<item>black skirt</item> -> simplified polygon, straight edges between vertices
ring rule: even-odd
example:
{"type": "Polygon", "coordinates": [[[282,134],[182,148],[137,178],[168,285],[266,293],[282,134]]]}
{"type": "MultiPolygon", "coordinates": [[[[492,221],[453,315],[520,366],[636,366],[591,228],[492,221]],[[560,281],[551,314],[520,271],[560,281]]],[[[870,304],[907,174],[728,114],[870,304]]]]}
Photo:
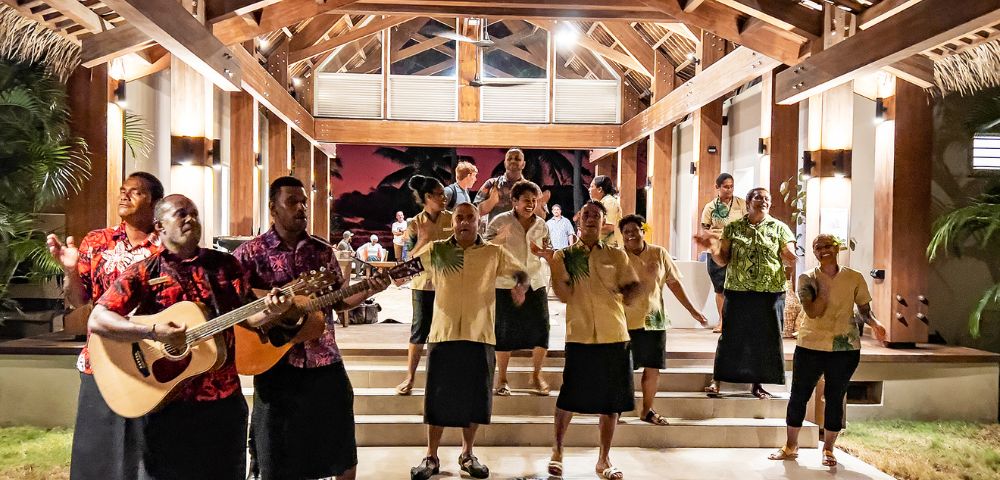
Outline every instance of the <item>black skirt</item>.
{"type": "Polygon", "coordinates": [[[467,341],[451,341],[428,344],[427,374],[425,396],[424,422],[429,425],[445,427],[468,427],[474,424],[489,424],[491,420],[493,375],[495,363],[495,351],[493,345],[467,341]]]}
{"type": "Polygon", "coordinates": [[[585,414],[614,414],[634,410],[634,383],[628,342],[605,344],[566,343],[565,349],[565,365],[563,373],[563,381],[557,401],[557,408],[571,412],[585,414]]]}
{"type": "Polygon", "coordinates": [[[666,367],[666,330],[654,330],[636,329],[634,330],[629,330],[630,340],[629,344],[634,369],[649,368],[662,369],[666,367]]]}
{"type": "Polygon", "coordinates": [[[495,319],[496,351],[508,351],[532,349],[536,347],[548,348],[549,334],[549,318],[547,292],[546,286],[533,290],[528,290],[524,303],[519,307],[514,305],[510,289],[496,289],[496,314],[495,319]]]}
{"type": "Polygon", "coordinates": [[[137,478],[142,455],[144,417],[133,419],[122,417],[112,411],[103,398],[92,375],[80,373],[81,382],[78,399],[78,406],[71,453],[70,480],[129,480],[137,478]]]}
{"type": "Polygon", "coordinates": [[[354,393],[343,362],[315,368],[296,368],[283,361],[270,370],[254,378],[255,393],[251,424],[254,440],[254,452],[263,480],[303,480],[339,476],[358,464],[353,407],[354,393]]]}
{"type": "Polygon", "coordinates": [[[435,294],[434,290],[412,290],[412,312],[411,335],[409,342],[412,344],[426,344],[430,331],[433,314],[433,310],[435,294]]]}
{"type": "Polygon", "coordinates": [[[784,292],[749,292],[726,290],[723,311],[723,321],[722,332],[719,338],[714,368],[715,380],[734,383],[754,383],[785,384],[783,347],[781,335],[783,323],[785,296],[784,292]]]}
{"type": "Polygon", "coordinates": [[[202,402],[173,402],[146,417],[144,458],[145,474],[138,477],[144,480],[243,480],[246,475],[247,418],[248,406],[242,395],[238,391],[225,399],[202,402]]]}
{"type": "Polygon", "coordinates": [[[718,265],[709,254],[707,262],[707,268],[715,293],[723,293],[725,284],[727,267],[718,265]]]}

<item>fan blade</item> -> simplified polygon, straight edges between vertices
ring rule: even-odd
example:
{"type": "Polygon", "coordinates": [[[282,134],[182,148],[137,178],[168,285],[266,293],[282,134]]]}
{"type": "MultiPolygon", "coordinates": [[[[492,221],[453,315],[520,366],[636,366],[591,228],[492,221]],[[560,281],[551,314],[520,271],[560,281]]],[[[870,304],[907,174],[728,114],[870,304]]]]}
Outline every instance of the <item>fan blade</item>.
{"type": "Polygon", "coordinates": [[[474,80],[469,82],[469,85],[475,87],[512,87],[516,86],[529,85],[533,82],[510,82],[486,83],[479,81],[474,80]]]}
{"type": "Polygon", "coordinates": [[[482,48],[491,47],[495,45],[492,40],[475,40],[471,38],[452,31],[444,30],[432,33],[432,35],[442,38],[453,40],[460,42],[469,43],[482,48]]]}

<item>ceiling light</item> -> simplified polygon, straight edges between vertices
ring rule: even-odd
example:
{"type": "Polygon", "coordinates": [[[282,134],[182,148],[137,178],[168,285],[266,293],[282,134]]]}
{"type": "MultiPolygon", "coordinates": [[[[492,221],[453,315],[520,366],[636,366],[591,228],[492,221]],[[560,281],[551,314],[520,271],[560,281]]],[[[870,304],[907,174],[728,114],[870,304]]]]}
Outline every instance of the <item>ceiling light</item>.
{"type": "Polygon", "coordinates": [[[265,38],[261,38],[258,43],[258,45],[259,49],[264,50],[262,49],[267,49],[269,45],[269,41],[265,38]]]}
{"type": "Polygon", "coordinates": [[[300,77],[294,77],[292,80],[292,84],[297,88],[302,86],[304,80],[300,77]]]}
{"type": "Polygon", "coordinates": [[[468,19],[468,25],[472,26],[476,26],[480,25],[480,19],[476,17],[472,17],[468,19]]]}
{"type": "Polygon", "coordinates": [[[575,46],[579,38],[579,32],[571,26],[563,24],[565,25],[557,31],[555,39],[557,44],[567,48],[575,46]]]}

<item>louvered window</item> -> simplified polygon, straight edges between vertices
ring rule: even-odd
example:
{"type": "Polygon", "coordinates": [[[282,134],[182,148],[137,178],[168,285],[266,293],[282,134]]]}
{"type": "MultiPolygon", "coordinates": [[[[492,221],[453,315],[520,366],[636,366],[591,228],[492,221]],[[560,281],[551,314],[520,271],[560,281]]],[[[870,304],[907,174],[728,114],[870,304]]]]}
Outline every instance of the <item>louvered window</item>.
{"type": "Polygon", "coordinates": [[[578,123],[607,124],[620,123],[620,85],[618,80],[573,80],[567,79],[554,81],[554,119],[556,123],[578,123]]]}
{"type": "Polygon", "coordinates": [[[480,88],[481,110],[481,120],[485,122],[500,122],[543,123],[548,121],[548,87],[546,79],[539,81],[523,79],[493,79],[486,81],[480,88]]]}
{"type": "Polygon", "coordinates": [[[316,116],[350,118],[382,118],[383,84],[383,77],[379,74],[345,74],[320,72],[315,75],[314,111],[316,116]]]}
{"type": "Polygon", "coordinates": [[[457,82],[455,78],[406,75],[394,75],[390,77],[389,93],[390,97],[389,119],[413,120],[457,121],[457,82]]]}

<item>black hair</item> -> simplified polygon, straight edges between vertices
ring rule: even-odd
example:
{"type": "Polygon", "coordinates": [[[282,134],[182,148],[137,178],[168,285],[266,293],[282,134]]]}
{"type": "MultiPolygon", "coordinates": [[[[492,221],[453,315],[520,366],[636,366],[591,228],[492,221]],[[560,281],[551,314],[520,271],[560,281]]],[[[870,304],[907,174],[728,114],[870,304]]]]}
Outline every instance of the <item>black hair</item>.
{"type": "Polygon", "coordinates": [[[612,179],[610,177],[603,175],[599,175],[594,177],[593,181],[596,187],[600,188],[604,193],[606,195],[613,195],[618,193],[618,191],[614,186],[612,179]]]}
{"type": "Polygon", "coordinates": [[[297,178],[290,176],[277,177],[270,185],[269,190],[269,201],[272,203],[276,202],[278,194],[282,187],[294,187],[305,188],[304,184],[297,178]]]}
{"type": "Polygon", "coordinates": [[[417,203],[422,206],[425,204],[425,195],[426,195],[432,192],[437,188],[444,188],[442,183],[436,178],[420,175],[415,175],[408,180],[408,186],[413,191],[414,197],[417,203]]]}
{"type": "Polygon", "coordinates": [[[723,186],[721,185],[727,180],[733,180],[733,176],[731,174],[727,173],[722,173],[716,178],[715,183],[716,188],[723,186]]]}
{"type": "Polygon", "coordinates": [[[155,205],[160,200],[163,198],[165,193],[164,188],[160,180],[155,176],[147,172],[141,171],[135,171],[126,178],[139,178],[146,182],[151,198],[151,203],[155,205]]]}
{"type": "Polygon", "coordinates": [[[755,193],[761,191],[765,192],[770,193],[768,189],[764,187],[755,187],[748,192],[745,199],[748,206],[751,202],[751,201],[755,195],[755,193]]]}
{"type": "Polygon", "coordinates": [[[591,205],[596,206],[606,217],[607,213],[607,209],[604,204],[599,201],[591,199],[584,203],[584,204],[581,208],[581,212],[586,206],[591,205]]]}
{"type": "Polygon", "coordinates": [[[641,229],[646,220],[643,216],[636,214],[630,214],[621,218],[618,223],[618,228],[621,232],[627,224],[633,223],[637,225],[641,229]]]}
{"type": "Polygon", "coordinates": [[[523,179],[516,182],[511,188],[510,194],[512,199],[517,199],[526,192],[533,192],[537,196],[541,195],[541,188],[532,181],[523,179]]]}

